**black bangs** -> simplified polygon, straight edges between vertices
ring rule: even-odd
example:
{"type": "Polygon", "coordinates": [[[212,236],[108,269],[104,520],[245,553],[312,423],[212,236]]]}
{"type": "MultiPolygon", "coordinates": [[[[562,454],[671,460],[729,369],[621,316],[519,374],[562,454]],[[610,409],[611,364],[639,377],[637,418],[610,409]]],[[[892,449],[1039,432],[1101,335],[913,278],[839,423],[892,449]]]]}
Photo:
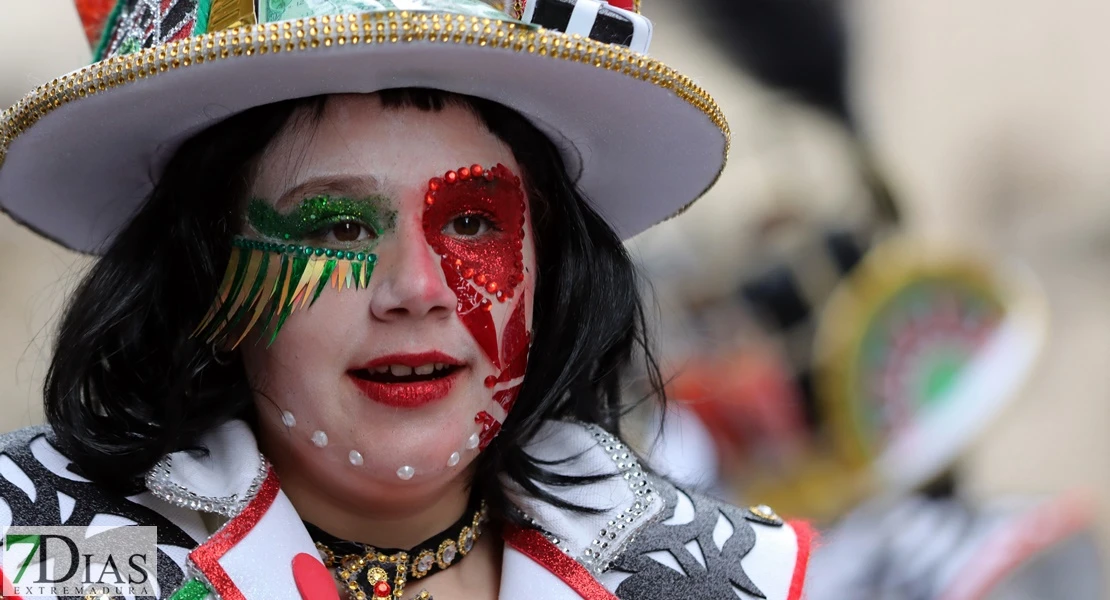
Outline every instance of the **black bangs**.
{"type": "MultiPolygon", "coordinates": [[[[240,360],[217,364],[211,347],[189,336],[213,299],[231,251],[230,241],[239,224],[235,208],[249,184],[258,157],[293,118],[320,119],[327,99],[319,97],[267,105],[238,114],[187,141],[172,159],[150,197],[83,280],[68,305],[60,326],[44,390],[46,415],[62,448],[88,478],[126,495],[141,487],[141,477],[165,454],[196,447],[204,434],[234,417],[256,423],[252,392],[240,360]]],[[[501,480],[506,477],[542,500],[570,509],[587,511],[594,507],[570,506],[536,485],[576,486],[593,480],[560,476],[522,450],[546,420],[569,419],[593,423],[617,435],[622,411],[622,382],[635,356],[642,358],[653,392],[662,398],[660,375],[646,340],[645,318],[635,268],[620,239],[569,181],[558,151],[547,138],[518,113],[487,100],[424,89],[402,89],[379,93],[386,107],[437,111],[452,103],[468,108],[512,151],[520,167],[531,204],[537,267],[533,313],[534,337],[527,371],[519,397],[498,438],[477,458],[474,484],[498,518],[514,518],[501,480]]]]}

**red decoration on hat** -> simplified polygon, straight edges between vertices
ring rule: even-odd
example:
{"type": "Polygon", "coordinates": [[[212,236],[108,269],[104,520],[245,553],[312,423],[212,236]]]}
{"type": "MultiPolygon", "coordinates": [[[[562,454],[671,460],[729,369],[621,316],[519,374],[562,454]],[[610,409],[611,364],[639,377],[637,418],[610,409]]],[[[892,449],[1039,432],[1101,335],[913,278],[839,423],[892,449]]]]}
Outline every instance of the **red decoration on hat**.
{"type": "Polygon", "coordinates": [[[76,6],[85,30],[86,36],[91,47],[97,48],[108,19],[116,3],[116,0],[76,0],[76,6]]]}
{"type": "Polygon", "coordinates": [[[629,11],[635,12],[635,0],[608,0],[608,2],[611,6],[629,11]]]}

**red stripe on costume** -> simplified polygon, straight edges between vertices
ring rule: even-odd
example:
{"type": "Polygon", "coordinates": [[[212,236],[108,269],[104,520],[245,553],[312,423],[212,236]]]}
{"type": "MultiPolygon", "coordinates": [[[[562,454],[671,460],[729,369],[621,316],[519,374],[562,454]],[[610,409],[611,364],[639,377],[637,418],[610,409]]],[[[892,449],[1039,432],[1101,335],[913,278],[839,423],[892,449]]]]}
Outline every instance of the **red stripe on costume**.
{"type": "Polygon", "coordinates": [[[219,560],[233,547],[241,541],[258,523],[271,506],[277,495],[280,486],[276,475],[271,466],[259,491],[249,504],[206,542],[191,552],[189,557],[200,569],[223,600],[245,600],[243,595],[220,564],[219,560]]]}
{"type": "Polygon", "coordinates": [[[1044,503],[1025,514],[1002,526],[983,543],[974,560],[965,565],[958,573],[950,587],[937,597],[943,600],[980,600],[988,596],[992,589],[1038,554],[1047,550],[1057,543],[1090,527],[1095,517],[1094,502],[1084,494],[1076,492],[1044,503]]]}
{"type": "Polygon", "coordinates": [[[4,591],[10,589],[14,589],[12,585],[4,574],[2,568],[0,568],[0,585],[4,586],[0,590],[0,598],[7,600],[22,600],[21,596],[14,594],[3,594],[4,591]]]}
{"type": "Polygon", "coordinates": [[[797,542],[797,556],[788,594],[788,600],[802,600],[806,579],[806,575],[811,549],[816,537],[816,533],[808,523],[803,521],[790,521],[789,525],[794,530],[797,542]]]}
{"type": "Polygon", "coordinates": [[[560,579],[586,600],[620,600],[614,595],[603,586],[580,564],[552,543],[538,531],[512,526],[508,526],[503,534],[503,538],[506,543],[544,567],[560,579]]]}

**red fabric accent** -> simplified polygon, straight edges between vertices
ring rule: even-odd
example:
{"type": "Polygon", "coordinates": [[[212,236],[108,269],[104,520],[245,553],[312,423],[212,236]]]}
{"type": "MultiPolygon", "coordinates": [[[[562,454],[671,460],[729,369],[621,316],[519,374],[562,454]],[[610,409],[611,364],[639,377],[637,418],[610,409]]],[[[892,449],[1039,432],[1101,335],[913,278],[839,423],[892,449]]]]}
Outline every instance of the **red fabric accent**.
{"type": "Polygon", "coordinates": [[[0,568],[0,583],[3,586],[0,590],[0,598],[7,600],[22,600],[21,596],[14,594],[3,594],[8,590],[13,589],[12,585],[4,574],[2,568],[0,568]]]}
{"type": "Polygon", "coordinates": [[[189,558],[204,574],[213,588],[219,593],[223,600],[245,600],[243,595],[220,564],[219,560],[233,547],[241,541],[258,523],[271,506],[279,490],[278,479],[271,466],[258,493],[242,511],[225,525],[205,543],[199,546],[190,553],[189,558]]]}
{"type": "Polygon", "coordinates": [[[503,533],[503,538],[506,543],[541,565],[562,580],[585,600],[620,600],[614,595],[603,586],[580,564],[552,543],[537,530],[508,526],[503,533]]]}
{"type": "Polygon", "coordinates": [[[806,579],[807,568],[812,546],[816,542],[817,534],[808,522],[801,521],[790,521],[789,524],[795,533],[797,542],[797,556],[787,600],[802,600],[806,579]]]}
{"type": "Polygon", "coordinates": [[[76,7],[83,24],[86,36],[91,46],[95,50],[115,4],[115,0],[76,0],[76,7]]]}
{"type": "Polygon", "coordinates": [[[608,3],[612,6],[626,10],[630,11],[634,11],[634,0],[608,0],[608,3]]]}
{"type": "Polygon", "coordinates": [[[969,561],[952,581],[951,587],[938,596],[942,600],[980,600],[988,596],[991,591],[1009,575],[1017,571],[1031,559],[1063,540],[1091,526],[1095,518],[1095,503],[1084,494],[1076,492],[1044,503],[1003,526],[982,544],[975,560],[969,561]]]}
{"type": "Polygon", "coordinates": [[[298,553],[292,561],[293,574],[296,586],[303,600],[340,600],[334,578],[319,558],[305,553],[298,553]]]}

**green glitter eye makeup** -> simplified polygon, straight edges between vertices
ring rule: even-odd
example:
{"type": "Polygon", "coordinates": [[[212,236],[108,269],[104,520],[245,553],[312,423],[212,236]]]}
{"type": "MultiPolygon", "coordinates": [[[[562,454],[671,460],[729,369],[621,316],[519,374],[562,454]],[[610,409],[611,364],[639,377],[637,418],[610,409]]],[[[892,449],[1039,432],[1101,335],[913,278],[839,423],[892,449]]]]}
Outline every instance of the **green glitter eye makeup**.
{"type": "Polygon", "coordinates": [[[231,258],[214,302],[192,336],[231,350],[240,345],[249,332],[261,323],[263,337],[269,331],[268,345],[273,343],[279,331],[292,312],[312,306],[326,286],[341,291],[345,289],[366,289],[377,260],[376,255],[364,252],[291,244],[273,243],[237,237],[233,241],[231,258]]]}
{"type": "Polygon", "coordinates": [[[289,213],[278,212],[270,203],[260,199],[252,199],[248,204],[246,217],[249,224],[261,234],[271,239],[286,242],[311,243],[315,245],[370,245],[386,231],[393,228],[395,221],[395,212],[391,210],[387,198],[374,196],[359,200],[322,195],[305,199],[289,213]]]}

